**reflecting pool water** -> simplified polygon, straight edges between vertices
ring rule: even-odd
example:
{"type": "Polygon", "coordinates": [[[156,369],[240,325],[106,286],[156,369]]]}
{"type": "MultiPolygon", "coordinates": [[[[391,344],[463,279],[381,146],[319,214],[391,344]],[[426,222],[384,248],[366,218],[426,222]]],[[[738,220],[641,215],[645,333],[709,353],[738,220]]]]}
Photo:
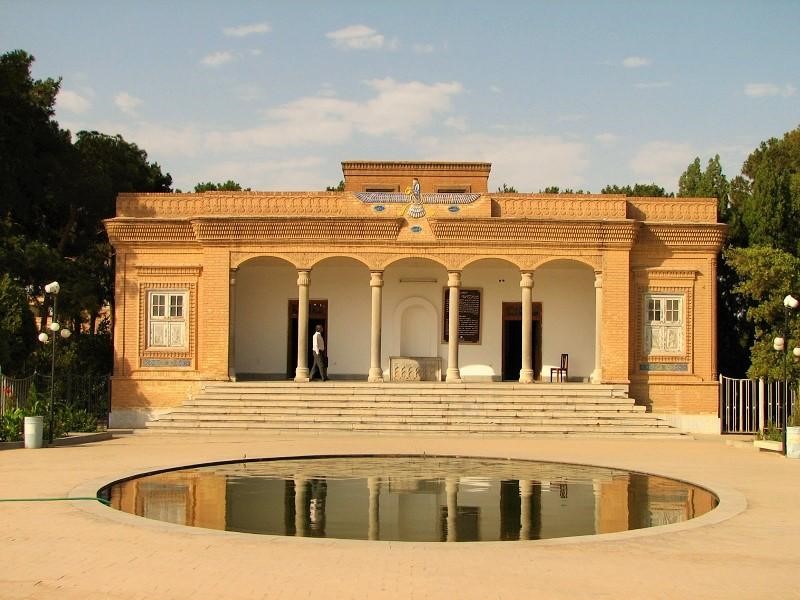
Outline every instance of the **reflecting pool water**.
{"type": "Polygon", "coordinates": [[[528,540],[609,533],[686,521],[714,509],[719,499],[703,488],[667,478],[615,469],[548,462],[431,456],[350,456],[282,459],[213,464],[157,473],[112,484],[99,492],[114,508],[148,518],[188,526],[261,534],[349,539],[445,542],[528,540]]]}

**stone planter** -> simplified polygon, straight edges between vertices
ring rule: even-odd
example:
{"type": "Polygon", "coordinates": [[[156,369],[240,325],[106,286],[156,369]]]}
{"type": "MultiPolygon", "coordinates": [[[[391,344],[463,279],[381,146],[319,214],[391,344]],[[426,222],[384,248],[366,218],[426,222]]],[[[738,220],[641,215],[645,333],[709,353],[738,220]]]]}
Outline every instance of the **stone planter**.
{"type": "Polygon", "coordinates": [[[800,458],[800,426],[788,426],[786,430],[786,456],[790,458],[800,458]]]}

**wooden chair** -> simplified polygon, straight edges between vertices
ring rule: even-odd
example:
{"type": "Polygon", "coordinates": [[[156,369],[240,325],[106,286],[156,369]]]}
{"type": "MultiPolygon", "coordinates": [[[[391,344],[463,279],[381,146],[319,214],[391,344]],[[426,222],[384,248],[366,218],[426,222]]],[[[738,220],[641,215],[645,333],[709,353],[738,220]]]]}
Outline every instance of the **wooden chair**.
{"type": "Polygon", "coordinates": [[[569,359],[567,353],[562,353],[560,360],[560,367],[555,367],[550,369],[550,382],[554,382],[552,381],[555,374],[557,382],[564,382],[568,381],[568,365],[569,359]]]}

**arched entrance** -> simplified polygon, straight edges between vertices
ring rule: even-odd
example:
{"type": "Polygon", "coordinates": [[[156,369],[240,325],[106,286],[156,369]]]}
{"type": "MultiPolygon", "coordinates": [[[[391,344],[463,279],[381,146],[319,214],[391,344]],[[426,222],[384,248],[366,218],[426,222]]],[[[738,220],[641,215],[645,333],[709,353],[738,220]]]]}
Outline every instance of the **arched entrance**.
{"type": "Polygon", "coordinates": [[[233,304],[234,308],[233,339],[229,342],[233,345],[232,361],[233,375],[238,379],[282,379],[286,377],[288,328],[287,313],[287,304],[290,298],[297,298],[297,272],[294,266],[283,259],[272,257],[258,257],[245,262],[235,271],[233,304]]]}
{"type": "MultiPolygon", "coordinates": [[[[501,259],[488,258],[474,261],[462,270],[462,298],[473,304],[480,302],[479,327],[479,336],[460,340],[460,368],[462,378],[467,381],[495,381],[500,380],[519,381],[522,364],[522,307],[520,295],[520,270],[516,265],[501,259]]],[[[534,372],[538,374],[537,363],[540,367],[540,337],[538,327],[534,334],[533,355],[534,372]]],[[[470,306],[466,306],[462,310],[469,311],[470,306]]]]}
{"type": "Polygon", "coordinates": [[[545,381],[549,381],[550,369],[559,366],[561,354],[569,354],[569,381],[590,381],[595,367],[595,276],[593,268],[579,261],[567,259],[558,259],[547,262],[536,269],[534,276],[533,298],[535,302],[541,303],[543,318],[541,322],[541,339],[542,355],[541,376],[545,381]]]}

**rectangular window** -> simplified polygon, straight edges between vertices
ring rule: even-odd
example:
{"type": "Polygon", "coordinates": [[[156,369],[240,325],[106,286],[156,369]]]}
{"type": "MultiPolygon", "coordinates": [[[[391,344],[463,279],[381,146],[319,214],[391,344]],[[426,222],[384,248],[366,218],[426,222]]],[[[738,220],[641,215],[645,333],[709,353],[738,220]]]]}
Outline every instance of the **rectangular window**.
{"type": "Polygon", "coordinates": [[[175,349],[185,348],[187,344],[187,322],[185,308],[187,304],[188,292],[184,291],[151,291],[148,296],[149,308],[148,339],[147,348],[152,349],[164,348],[175,349]]]}
{"type": "Polygon", "coordinates": [[[466,193],[469,191],[467,187],[437,187],[437,193],[466,193]]]}
{"type": "Polygon", "coordinates": [[[685,353],[685,321],[683,313],[683,307],[684,303],[682,295],[650,294],[646,297],[646,307],[644,334],[644,353],[651,355],[679,355],[685,353]]]}

